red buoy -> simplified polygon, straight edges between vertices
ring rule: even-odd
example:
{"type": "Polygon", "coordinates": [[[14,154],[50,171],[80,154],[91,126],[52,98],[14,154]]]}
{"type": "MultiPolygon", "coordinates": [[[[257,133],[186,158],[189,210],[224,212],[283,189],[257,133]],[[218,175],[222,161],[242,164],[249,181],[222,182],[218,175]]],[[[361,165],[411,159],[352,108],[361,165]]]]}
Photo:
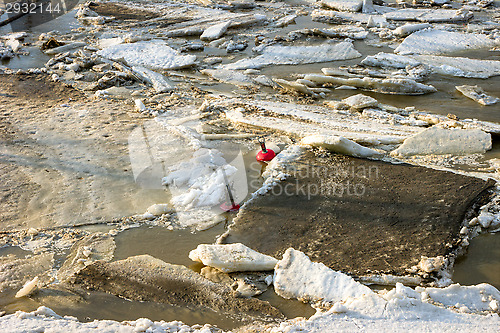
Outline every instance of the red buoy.
{"type": "Polygon", "coordinates": [[[265,140],[264,139],[260,139],[259,141],[262,150],[258,152],[257,156],[256,157],[257,161],[266,162],[268,162],[272,160],[276,155],[274,151],[270,149],[266,149],[265,142],[265,140]]]}
{"type": "Polygon", "coordinates": [[[221,203],[220,207],[223,211],[228,212],[234,212],[239,210],[240,209],[240,205],[233,203],[229,204],[226,202],[222,204],[221,203]]]}

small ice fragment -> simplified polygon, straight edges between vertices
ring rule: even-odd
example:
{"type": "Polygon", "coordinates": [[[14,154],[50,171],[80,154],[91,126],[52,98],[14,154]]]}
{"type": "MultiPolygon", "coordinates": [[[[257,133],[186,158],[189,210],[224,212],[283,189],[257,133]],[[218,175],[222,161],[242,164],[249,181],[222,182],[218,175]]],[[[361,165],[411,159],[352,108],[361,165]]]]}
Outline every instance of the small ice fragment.
{"type": "Polygon", "coordinates": [[[146,110],[146,108],[144,104],[141,99],[136,99],[135,102],[135,104],[137,111],[142,112],[146,110]]]}
{"type": "Polygon", "coordinates": [[[378,101],[372,97],[361,94],[358,94],[344,99],[342,102],[348,105],[353,108],[358,109],[363,109],[369,107],[373,107],[378,105],[378,101]]]}
{"type": "Polygon", "coordinates": [[[309,145],[315,147],[320,147],[324,148],[328,150],[347,155],[358,157],[367,157],[381,154],[378,151],[362,146],[354,142],[343,137],[328,136],[318,135],[305,136],[301,141],[301,144],[309,145]]]}
{"type": "Polygon", "coordinates": [[[488,228],[493,220],[494,219],[494,215],[490,213],[486,212],[481,212],[481,213],[478,217],[478,221],[480,225],[484,228],[488,228]]]}
{"type": "Polygon", "coordinates": [[[215,40],[219,38],[226,32],[228,28],[231,24],[231,21],[227,21],[212,26],[206,29],[200,37],[201,41],[210,41],[215,40]]]}
{"type": "Polygon", "coordinates": [[[234,243],[236,244],[215,245],[199,244],[197,248],[188,253],[191,260],[201,262],[205,265],[217,268],[226,273],[240,271],[259,271],[272,270],[278,261],[274,258],[255,251],[240,243],[234,243]]]}
{"type": "Polygon", "coordinates": [[[26,296],[27,296],[33,292],[37,287],[37,284],[39,280],[37,275],[36,277],[29,281],[25,283],[23,287],[16,293],[15,298],[20,298],[26,296]]]}
{"type": "Polygon", "coordinates": [[[154,204],[147,209],[147,213],[149,213],[155,216],[159,216],[163,214],[170,213],[173,211],[169,204],[154,204]]]}
{"type": "Polygon", "coordinates": [[[498,311],[499,307],[499,302],[497,300],[493,300],[489,303],[489,307],[494,311],[498,311]]]}
{"type": "Polygon", "coordinates": [[[399,27],[394,30],[393,34],[400,37],[404,37],[409,35],[414,32],[428,28],[431,26],[429,23],[422,23],[418,24],[407,24],[399,27]]]}

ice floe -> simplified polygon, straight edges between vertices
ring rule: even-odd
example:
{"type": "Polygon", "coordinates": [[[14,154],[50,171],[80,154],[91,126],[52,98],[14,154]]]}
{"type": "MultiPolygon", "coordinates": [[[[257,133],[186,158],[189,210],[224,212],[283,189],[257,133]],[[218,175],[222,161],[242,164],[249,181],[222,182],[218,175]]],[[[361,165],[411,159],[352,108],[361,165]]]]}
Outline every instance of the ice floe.
{"type": "Polygon", "coordinates": [[[460,57],[454,57],[427,55],[401,55],[381,52],[374,55],[366,57],[361,63],[368,66],[379,67],[398,68],[415,67],[423,64],[429,67],[433,72],[438,74],[455,76],[459,77],[480,78],[488,78],[492,76],[500,75],[500,61],[492,60],[484,60],[460,57]]]}
{"type": "Polygon", "coordinates": [[[363,6],[363,0],[322,0],[321,3],[324,6],[335,10],[342,11],[353,12],[357,12],[361,10],[363,6]]]}
{"type": "Polygon", "coordinates": [[[232,63],[220,67],[224,69],[246,69],[250,68],[257,69],[270,65],[289,65],[315,63],[358,58],[362,55],[356,50],[351,42],[343,42],[336,44],[324,44],[317,46],[283,46],[275,45],[266,47],[262,50],[262,54],[254,58],[244,59],[232,63]]]}
{"type": "Polygon", "coordinates": [[[238,86],[252,87],[256,87],[254,80],[249,76],[241,72],[235,70],[219,69],[204,69],[200,71],[203,74],[210,76],[218,81],[231,84],[238,86]]]}
{"type": "Polygon", "coordinates": [[[158,93],[168,92],[174,89],[174,87],[166,81],[165,77],[161,74],[140,66],[132,66],[132,70],[137,74],[146,82],[152,85],[154,90],[158,93]]]}
{"type": "Polygon", "coordinates": [[[423,130],[419,128],[394,124],[375,124],[370,121],[364,120],[359,116],[346,114],[339,112],[332,112],[331,108],[324,107],[275,102],[237,99],[211,103],[212,107],[221,106],[225,108],[226,118],[237,124],[253,126],[280,131],[302,138],[310,135],[341,136],[358,143],[371,145],[400,143],[405,139],[423,130]],[[267,116],[247,112],[243,107],[234,107],[235,103],[244,104],[251,108],[258,108],[267,112],[267,116]]]}
{"type": "Polygon", "coordinates": [[[387,19],[382,15],[375,14],[375,15],[363,13],[341,12],[330,10],[314,10],[311,14],[312,20],[315,21],[329,23],[333,24],[337,24],[345,22],[357,22],[369,25],[369,27],[377,26],[378,27],[387,25],[387,19]]]}
{"type": "Polygon", "coordinates": [[[320,84],[332,84],[340,86],[344,85],[347,86],[352,86],[357,88],[389,94],[414,95],[421,95],[438,91],[432,86],[423,84],[411,79],[393,78],[387,78],[385,79],[368,77],[360,78],[347,78],[315,74],[305,74],[304,79],[320,84]]]}
{"type": "Polygon", "coordinates": [[[182,55],[177,51],[168,46],[164,41],[152,41],[150,42],[142,41],[134,43],[122,44],[111,46],[97,52],[100,56],[117,61],[125,61],[128,65],[137,66],[141,66],[153,69],[176,69],[185,68],[191,66],[195,63],[196,57],[195,55],[182,55]]]}
{"type": "Polygon", "coordinates": [[[211,41],[220,38],[227,30],[231,23],[231,21],[227,21],[215,25],[208,28],[204,31],[200,37],[201,40],[206,41],[211,41]]]}
{"type": "Polygon", "coordinates": [[[272,257],[259,253],[240,243],[234,243],[236,244],[216,245],[201,244],[189,253],[189,258],[194,261],[200,262],[207,266],[214,267],[225,273],[233,272],[260,271],[273,270],[278,260],[272,257]]]}
{"type": "Polygon", "coordinates": [[[373,156],[380,155],[380,152],[360,145],[352,141],[342,137],[326,137],[321,135],[305,136],[300,143],[314,147],[319,147],[335,152],[342,154],[347,155],[358,157],[369,157],[373,156]]]}
{"type": "Polygon", "coordinates": [[[442,55],[465,50],[490,48],[495,46],[500,45],[500,40],[495,40],[486,35],[444,31],[446,30],[427,29],[418,31],[405,38],[403,42],[394,50],[395,53],[405,55],[414,54],[442,55]]]}
{"type": "Polygon", "coordinates": [[[477,86],[463,85],[459,86],[454,87],[465,96],[479,103],[480,104],[487,106],[488,105],[492,105],[498,103],[500,99],[492,96],[487,95],[486,93],[481,87],[477,86]]]}
{"type": "Polygon", "coordinates": [[[483,153],[491,149],[492,145],[491,135],[481,130],[475,129],[466,130],[462,129],[444,129],[432,127],[421,132],[410,138],[406,139],[402,145],[390,154],[407,156],[416,155],[426,155],[435,154],[440,155],[447,154],[462,155],[478,153],[483,153]]]}
{"type": "Polygon", "coordinates": [[[431,9],[409,8],[394,11],[384,14],[387,20],[404,21],[416,21],[436,23],[437,22],[462,22],[467,21],[472,18],[473,14],[466,10],[461,9],[457,10],[449,9],[431,9]]]}

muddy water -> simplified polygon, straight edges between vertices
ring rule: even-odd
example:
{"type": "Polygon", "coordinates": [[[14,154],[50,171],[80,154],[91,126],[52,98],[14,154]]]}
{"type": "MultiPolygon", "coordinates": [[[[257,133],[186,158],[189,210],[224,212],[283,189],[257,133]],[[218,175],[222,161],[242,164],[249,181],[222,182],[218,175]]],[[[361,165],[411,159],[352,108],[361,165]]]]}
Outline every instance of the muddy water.
{"type": "Polygon", "coordinates": [[[456,262],[453,277],[453,281],[465,285],[476,284],[486,282],[491,284],[500,290],[500,233],[494,234],[483,234],[473,239],[470,243],[467,255],[456,262]]]}

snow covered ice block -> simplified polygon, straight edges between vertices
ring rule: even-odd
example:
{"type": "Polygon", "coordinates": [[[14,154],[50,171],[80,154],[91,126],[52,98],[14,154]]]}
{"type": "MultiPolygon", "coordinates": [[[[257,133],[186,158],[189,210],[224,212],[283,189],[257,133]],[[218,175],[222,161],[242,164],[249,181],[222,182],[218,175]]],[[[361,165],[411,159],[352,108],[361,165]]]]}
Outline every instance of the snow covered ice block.
{"type": "Polygon", "coordinates": [[[295,298],[305,302],[314,302],[318,301],[331,302],[345,301],[349,298],[355,298],[370,295],[377,297],[373,291],[345,274],[331,269],[321,263],[313,263],[303,252],[288,248],[281,259],[276,266],[273,280],[275,292],[280,296],[287,299],[295,298]]]}
{"type": "Polygon", "coordinates": [[[440,22],[462,22],[471,19],[473,15],[472,12],[465,11],[461,10],[445,9],[430,9],[410,8],[406,8],[384,14],[387,20],[404,21],[415,21],[435,23],[440,22]]]}
{"type": "Polygon", "coordinates": [[[369,107],[374,107],[378,105],[378,101],[374,98],[361,94],[358,94],[351,96],[342,100],[342,102],[348,105],[353,108],[358,109],[363,109],[369,107]]]}
{"type": "Polygon", "coordinates": [[[465,96],[475,101],[484,106],[491,105],[498,103],[500,99],[492,96],[487,95],[483,89],[478,86],[475,86],[464,85],[460,86],[456,86],[455,88],[465,96]]]}
{"type": "Polygon", "coordinates": [[[131,69],[137,74],[144,80],[152,85],[154,90],[158,93],[168,92],[174,89],[174,87],[166,81],[165,77],[161,74],[140,66],[135,66],[131,69]]]}
{"type": "Polygon", "coordinates": [[[487,35],[466,33],[443,31],[445,30],[434,30],[421,30],[416,32],[405,38],[403,42],[394,50],[394,53],[405,55],[408,54],[417,54],[442,55],[456,52],[466,50],[486,48],[490,48],[495,46],[500,45],[500,41],[489,38],[487,35]]]}
{"type": "Polygon", "coordinates": [[[230,69],[250,69],[248,68],[258,69],[270,65],[287,65],[304,64],[326,62],[338,60],[346,60],[360,57],[361,53],[356,50],[351,42],[341,42],[337,44],[324,44],[316,46],[282,46],[278,45],[268,46],[263,49],[262,54],[254,58],[242,59],[234,63],[221,66],[219,68],[230,69]]]}
{"type": "Polygon", "coordinates": [[[364,65],[376,67],[403,68],[407,66],[414,67],[423,64],[429,67],[433,72],[438,74],[455,76],[459,77],[480,78],[488,78],[492,76],[500,75],[500,61],[492,60],[484,60],[459,57],[453,57],[429,55],[417,55],[407,56],[396,54],[380,52],[374,55],[366,57],[361,63],[364,65]]]}
{"type": "Polygon", "coordinates": [[[478,129],[444,129],[436,127],[432,127],[407,139],[406,139],[402,145],[390,154],[395,156],[430,155],[432,154],[437,155],[449,154],[458,155],[464,155],[478,153],[484,153],[492,148],[492,140],[490,134],[478,129]]]}
{"type": "Polygon", "coordinates": [[[204,30],[204,31],[200,37],[201,41],[210,41],[215,40],[219,38],[225,33],[232,22],[231,21],[227,21],[212,26],[204,30]]]}
{"type": "Polygon", "coordinates": [[[361,9],[363,5],[363,0],[322,0],[321,3],[323,6],[340,11],[353,12],[359,12],[361,9]]]}
{"type": "Polygon", "coordinates": [[[196,56],[192,55],[181,55],[179,51],[175,50],[162,41],[142,41],[140,42],[114,45],[97,52],[102,57],[117,61],[121,60],[125,61],[128,65],[135,66],[141,66],[153,69],[179,69],[191,66],[195,63],[196,56]]]}
{"type": "Polygon", "coordinates": [[[194,250],[189,253],[189,257],[191,260],[200,262],[207,266],[214,267],[226,273],[233,272],[256,271],[261,271],[272,270],[278,261],[274,258],[257,252],[242,244],[236,243],[237,244],[221,245],[215,245],[201,244],[194,250]]]}
{"type": "Polygon", "coordinates": [[[360,145],[354,142],[343,137],[329,136],[315,135],[304,137],[301,141],[302,144],[309,145],[313,147],[319,147],[324,148],[330,151],[352,156],[359,157],[370,157],[376,155],[380,155],[381,153],[373,149],[368,148],[360,145]]]}

